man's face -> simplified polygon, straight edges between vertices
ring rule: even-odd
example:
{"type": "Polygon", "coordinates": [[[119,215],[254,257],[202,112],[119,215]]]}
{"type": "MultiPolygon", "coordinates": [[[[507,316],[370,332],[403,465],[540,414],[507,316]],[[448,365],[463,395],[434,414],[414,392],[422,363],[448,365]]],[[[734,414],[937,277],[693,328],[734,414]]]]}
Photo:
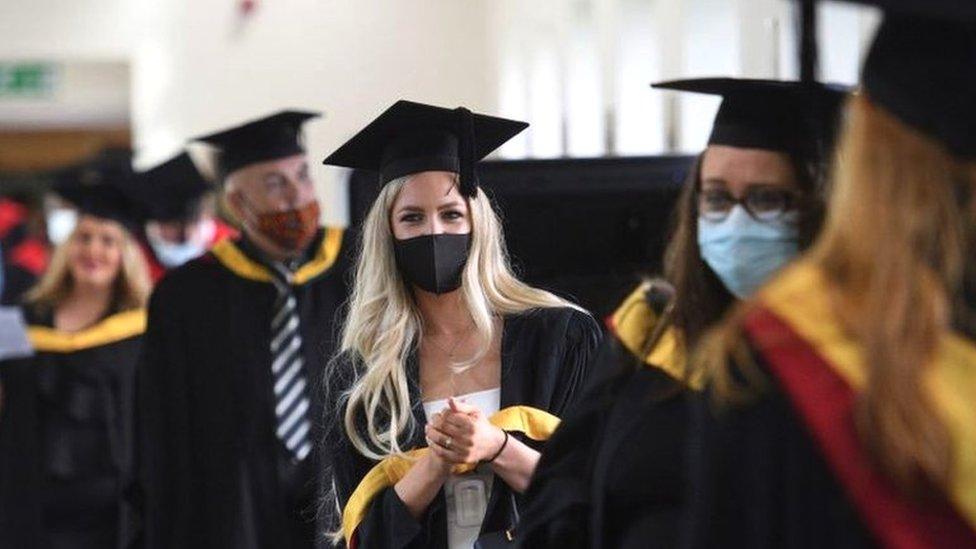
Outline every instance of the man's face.
{"type": "Polygon", "coordinates": [[[238,218],[246,221],[261,213],[279,212],[302,207],[315,200],[313,183],[310,177],[307,159],[303,153],[293,156],[250,165],[234,172],[228,178],[228,203],[238,218]]]}

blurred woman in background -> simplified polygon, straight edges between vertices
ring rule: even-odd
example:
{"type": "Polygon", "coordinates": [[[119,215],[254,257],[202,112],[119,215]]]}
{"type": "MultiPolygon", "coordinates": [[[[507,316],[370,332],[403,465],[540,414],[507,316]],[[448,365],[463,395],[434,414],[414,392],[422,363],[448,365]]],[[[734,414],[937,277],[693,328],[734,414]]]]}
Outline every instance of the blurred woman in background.
{"type": "Polygon", "coordinates": [[[609,320],[613,338],[605,343],[593,368],[604,378],[547,445],[529,493],[531,504],[518,535],[524,547],[671,547],[675,542],[685,497],[684,457],[688,396],[700,388],[700,374],[686,368],[688,351],[738,300],[747,298],[811,242],[821,222],[824,164],[843,92],[831,86],[774,81],[712,78],[662,83],[654,87],[723,96],[708,145],[695,163],[677,205],[677,223],[664,259],[667,282],[649,281],[637,289],[609,320]]]}
{"type": "Polygon", "coordinates": [[[0,363],[0,381],[4,395],[0,417],[0,545],[7,547],[72,548],[110,548],[116,545],[120,524],[120,490],[131,427],[133,374],[145,321],[144,305],[149,293],[149,279],[142,255],[131,233],[132,207],[118,188],[109,182],[60,189],[60,194],[80,210],[78,221],[67,241],[56,247],[49,267],[37,285],[26,295],[25,312],[35,356],[0,363]]]}

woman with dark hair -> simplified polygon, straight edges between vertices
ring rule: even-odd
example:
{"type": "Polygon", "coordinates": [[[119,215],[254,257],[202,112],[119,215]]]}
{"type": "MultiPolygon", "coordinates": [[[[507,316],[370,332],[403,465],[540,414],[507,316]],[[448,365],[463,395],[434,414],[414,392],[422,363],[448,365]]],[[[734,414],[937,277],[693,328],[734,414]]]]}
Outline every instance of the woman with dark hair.
{"type": "Polygon", "coordinates": [[[627,299],[609,321],[615,340],[605,345],[598,358],[604,378],[548,443],[529,491],[530,508],[524,513],[519,535],[525,547],[563,546],[622,547],[670,546],[674,542],[684,497],[682,470],[688,396],[700,386],[700,375],[686,367],[687,349],[694,348],[705,331],[719,320],[737,299],[746,298],[809,244],[822,218],[821,200],[825,153],[843,92],[827,86],[786,82],[727,79],[704,79],[660,84],[655,87],[721,95],[723,100],[707,147],[696,162],[679,201],[675,227],[665,258],[666,282],[646,281],[627,299]]]}
{"type": "Polygon", "coordinates": [[[655,88],[721,95],[724,100],[717,114],[707,148],[697,157],[677,204],[675,224],[664,258],[664,277],[671,290],[663,290],[669,299],[661,299],[652,294],[663,285],[644,282],[619,308],[610,325],[631,353],[646,345],[653,352],[656,343],[647,339],[655,330],[642,330],[637,342],[630,334],[634,325],[651,320],[656,326],[658,319],[638,318],[655,312],[635,310],[642,303],[664,302],[661,337],[674,337],[679,351],[667,365],[683,362],[681,349],[693,349],[702,334],[723,316],[735,299],[744,299],[814,239],[823,217],[824,176],[843,91],[836,87],[772,81],[727,79],[702,79],[655,84],[655,88]]]}

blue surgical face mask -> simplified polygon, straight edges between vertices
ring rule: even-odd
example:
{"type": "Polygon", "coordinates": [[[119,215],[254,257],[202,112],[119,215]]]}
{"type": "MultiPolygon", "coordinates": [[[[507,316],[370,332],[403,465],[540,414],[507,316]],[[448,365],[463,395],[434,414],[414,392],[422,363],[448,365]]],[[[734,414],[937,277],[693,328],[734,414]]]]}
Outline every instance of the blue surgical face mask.
{"type": "Polygon", "coordinates": [[[208,247],[216,228],[213,220],[207,220],[202,222],[184,242],[176,243],[165,240],[153,226],[146,227],[146,238],[160,263],[167,268],[174,268],[200,256],[207,251],[208,247]]]}
{"type": "Polygon", "coordinates": [[[195,242],[187,242],[180,243],[162,242],[149,242],[157,258],[162,265],[167,268],[175,268],[201,255],[206,251],[206,247],[202,246],[195,242]]]}
{"type": "Polygon", "coordinates": [[[730,292],[741,300],[747,298],[784,266],[799,254],[798,213],[790,212],[773,221],[757,221],[740,205],[735,205],[726,218],[720,221],[711,221],[698,217],[698,242],[702,258],[715,273],[730,292]]]}

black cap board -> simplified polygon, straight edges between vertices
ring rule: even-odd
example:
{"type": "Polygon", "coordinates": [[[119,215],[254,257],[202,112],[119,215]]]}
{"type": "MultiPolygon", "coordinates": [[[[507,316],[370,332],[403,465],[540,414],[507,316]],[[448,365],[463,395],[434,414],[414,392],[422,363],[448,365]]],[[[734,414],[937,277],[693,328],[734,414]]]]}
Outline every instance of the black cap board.
{"type": "Polygon", "coordinates": [[[976,20],[976,3],[971,0],[840,0],[849,2],[875,6],[881,8],[887,13],[951,20],[976,20]]]}
{"type": "Polygon", "coordinates": [[[862,72],[862,80],[867,96],[904,122],[943,144],[950,153],[965,159],[976,159],[976,1],[954,2],[946,0],[928,0],[916,2],[888,0],[875,2],[887,11],[866,59],[862,72]]]}
{"type": "Polygon", "coordinates": [[[379,172],[381,185],[404,176],[425,171],[447,171],[459,173],[460,179],[459,191],[465,196],[474,196],[478,178],[473,165],[529,126],[528,123],[475,113],[463,107],[451,109],[400,99],[325,159],[324,164],[379,172]]]}
{"type": "Polygon", "coordinates": [[[130,230],[137,228],[141,214],[139,207],[132,200],[128,190],[132,182],[131,151],[124,149],[110,149],[102,152],[89,160],[77,165],[59,170],[56,174],[52,191],[75,207],[83,214],[119,222],[130,230]]]}
{"type": "Polygon", "coordinates": [[[227,129],[193,139],[211,145],[218,149],[218,162],[221,173],[225,176],[237,170],[252,164],[288,157],[305,152],[302,136],[302,125],[307,121],[322,115],[317,112],[292,110],[285,110],[227,129]]]}
{"type": "Polygon", "coordinates": [[[769,80],[726,78],[700,78],[656,83],[651,86],[655,88],[721,96],[723,100],[716,115],[708,144],[761,149],[783,152],[796,152],[809,149],[808,144],[812,141],[825,138],[833,131],[841,105],[848,91],[844,86],[815,83],[769,80]]]}
{"type": "Polygon", "coordinates": [[[213,188],[198,170],[192,159],[185,151],[149,169],[137,174],[131,186],[131,193],[134,199],[139,202],[148,220],[163,221],[177,221],[186,219],[194,211],[199,199],[213,188]]]}

